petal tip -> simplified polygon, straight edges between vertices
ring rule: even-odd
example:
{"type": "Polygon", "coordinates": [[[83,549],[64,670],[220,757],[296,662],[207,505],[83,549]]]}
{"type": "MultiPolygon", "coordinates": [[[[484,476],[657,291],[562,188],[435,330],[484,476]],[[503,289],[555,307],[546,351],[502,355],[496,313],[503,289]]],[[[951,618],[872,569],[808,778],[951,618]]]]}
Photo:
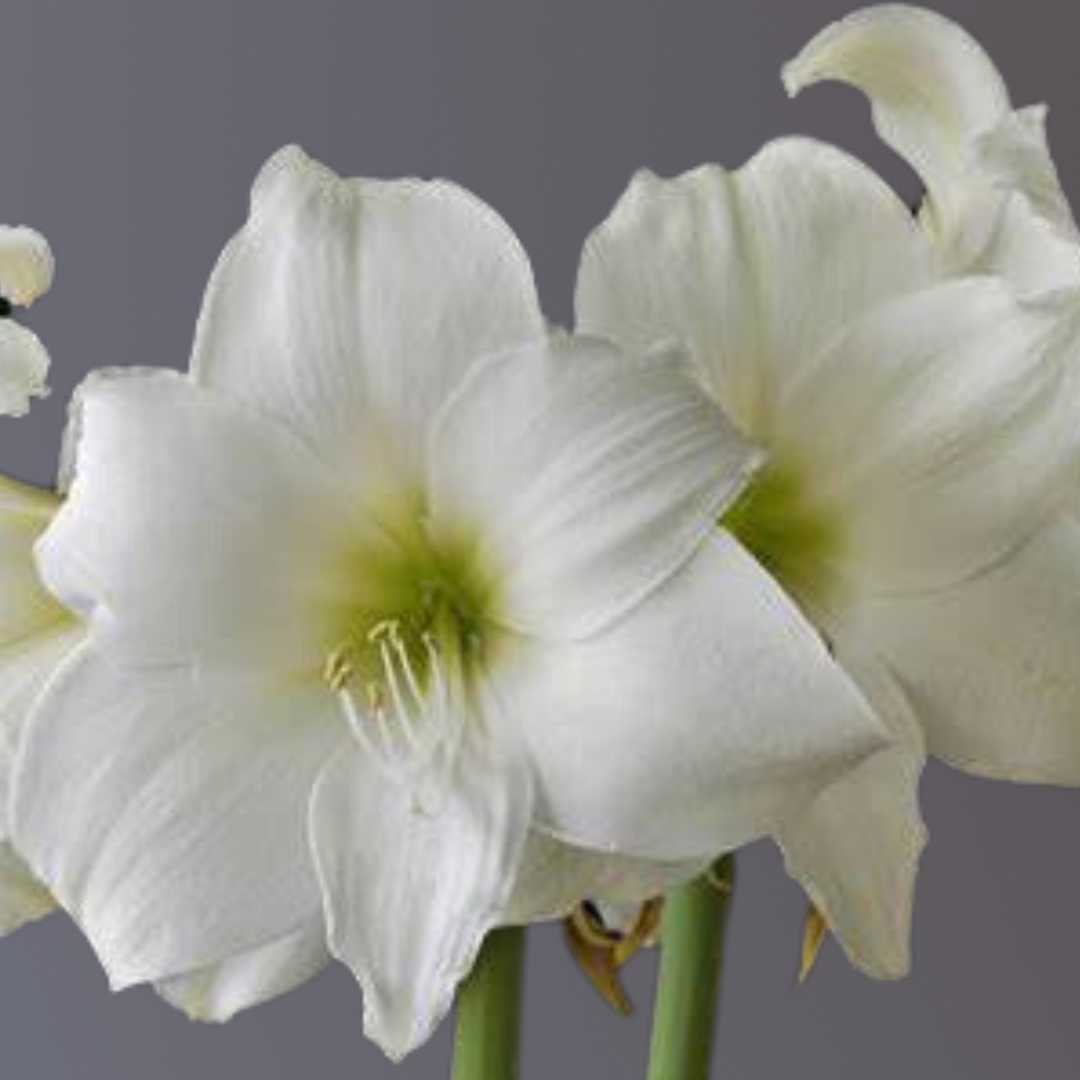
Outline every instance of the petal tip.
{"type": "Polygon", "coordinates": [[[793,99],[799,95],[801,91],[818,80],[819,76],[813,72],[803,60],[801,55],[783,65],[781,72],[781,81],[788,98],[793,99]]]}

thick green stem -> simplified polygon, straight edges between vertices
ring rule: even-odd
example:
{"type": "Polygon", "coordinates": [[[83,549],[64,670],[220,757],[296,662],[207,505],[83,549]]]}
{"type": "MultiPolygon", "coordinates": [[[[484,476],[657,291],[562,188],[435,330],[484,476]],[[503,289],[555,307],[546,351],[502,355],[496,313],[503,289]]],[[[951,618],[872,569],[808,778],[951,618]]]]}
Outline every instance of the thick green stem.
{"type": "Polygon", "coordinates": [[[518,1077],[521,990],[525,945],[525,931],[519,928],[504,928],[490,933],[471,974],[458,992],[456,1034],[453,1067],[453,1080],[514,1080],[518,1077]]]}
{"type": "Polygon", "coordinates": [[[734,883],[734,859],[729,855],[720,859],[709,874],[673,892],[666,898],[662,926],[662,949],[654,1015],[648,1080],[707,1080],[709,1074],[726,919],[734,883]]]}

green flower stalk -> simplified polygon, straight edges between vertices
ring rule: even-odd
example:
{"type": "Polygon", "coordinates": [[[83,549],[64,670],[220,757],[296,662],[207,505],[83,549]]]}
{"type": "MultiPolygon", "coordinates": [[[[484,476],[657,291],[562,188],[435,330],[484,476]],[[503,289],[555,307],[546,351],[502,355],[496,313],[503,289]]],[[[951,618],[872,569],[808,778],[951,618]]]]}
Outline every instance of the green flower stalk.
{"type": "Polygon", "coordinates": [[[522,978],[525,950],[525,929],[518,927],[500,929],[490,934],[469,977],[462,986],[458,997],[456,1033],[452,1080],[516,1080],[519,1073],[520,1015],[522,978]]]}
{"type": "Polygon", "coordinates": [[[722,857],[709,873],[668,895],[662,925],[663,947],[655,1008],[648,1080],[707,1080],[710,1067],[726,924],[735,878],[734,858],[729,855],[722,857]]]}

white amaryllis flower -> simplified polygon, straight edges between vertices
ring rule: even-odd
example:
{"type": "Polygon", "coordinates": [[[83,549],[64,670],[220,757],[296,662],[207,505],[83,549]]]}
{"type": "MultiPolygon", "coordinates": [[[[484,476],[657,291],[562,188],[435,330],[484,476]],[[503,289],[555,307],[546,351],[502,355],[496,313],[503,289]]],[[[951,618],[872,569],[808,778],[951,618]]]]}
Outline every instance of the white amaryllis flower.
{"type": "Polygon", "coordinates": [[[792,95],[820,81],[837,80],[852,84],[870,96],[876,128],[883,139],[915,168],[926,185],[927,197],[919,214],[947,269],[962,272],[985,272],[1004,275],[1025,296],[1080,286],[1080,239],[1045,141],[1045,105],[1013,110],[1005,83],[983,48],[954,22],[933,11],[905,5],[884,5],[860,10],[823,30],[783,71],[784,83],[792,95]]]}
{"type": "Polygon", "coordinates": [[[477,200],[449,183],[344,181],[290,149],[273,158],[256,183],[249,222],[224,253],[207,291],[190,379],[172,373],[96,378],[82,391],[76,423],[76,473],[69,498],[37,549],[47,585],[90,624],[89,638],[52,681],[27,728],[12,801],[16,839],[32,867],[87,932],[117,987],[194,970],[327,926],[329,947],[361,980],[368,1032],[395,1057],[419,1044],[444,1012],[488,928],[625,886],[691,872],[702,859],[768,831],[884,740],[864,700],[768,575],[713,523],[743,488],[761,458],[673,359],[630,360],[600,342],[547,337],[526,256],[502,220],[477,200]]]}
{"type": "Polygon", "coordinates": [[[28,307],[51,287],[54,273],[54,262],[50,247],[44,237],[30,228],[0,226],[0,415],[21,416],[28,411],[31,397],[43,397],[47,392],[45,381],[49,365],[48,354],[35,333],[11,320],[13,308],[28,307]]]}
{"type": "Polygon", "coordinates": [[[939,262],[925,233],[886,184],[841,152],[807,140],[772,143],[737,173],[708,165],[671,181],[642,173],[584,248],[577,297],[579,327],[636,350],[658,341],[681,341],[691,350],[703,385],[740,430],[766,447],[772,457],[721,521],[797,599],[893,731],[897,742],[830,788],[780,832],[788,863],[858,964],[876,975],[897,976],[907,969],[911,893],[923,834],[914,794],[925,747],[970,770],[1021,779],[1080,781],[1080,529],[1056,517],[1076,474],[1078,437],[1064,340],[1069,330],[1053,306],[1023,304],[996,278],[939,281],[939,262]]]}

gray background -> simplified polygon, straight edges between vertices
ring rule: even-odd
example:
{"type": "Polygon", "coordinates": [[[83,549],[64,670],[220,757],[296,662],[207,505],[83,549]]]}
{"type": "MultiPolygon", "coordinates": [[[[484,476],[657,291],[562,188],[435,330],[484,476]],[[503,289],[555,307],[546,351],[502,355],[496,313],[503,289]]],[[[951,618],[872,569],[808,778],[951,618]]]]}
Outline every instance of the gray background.
{"type": "MultiPolygon", "coordinates": [[[[579,245],[640,165],[671,173],[710,159],[737,166],[772,136],[798,130],[830,138],[867,157],[913,198],[915,181],[872,137],[864,104],[855,94],[827,87],[789,104],[778,81],[778,67],[816,30],[854,5],[848,0],[485,2],[162,2],[158,0],[0,0],[0,221],[33,223],[51,236],[59,256],[58,287],[31,318],[55,356],[54,395],[23,421],[0,420],[0,468],[28,480],[50,481],[67,393],[85,371],[100,365],[184,365],[204,282],[221,245],[244,218],[248,185],[262,160],[283,142],[298,141],[343,173],[444,175],[470,186],[507,216],[531,253],[550,314],[568,320],[579,245]]],[[[831,945],[808,987],[793,986],[803,904],[770,845],[759,844],[744,854],[726,971],[716,1075],[733,1080],[1075,1077],[1080,1059],[1080,793],[991,785],[932,766],[924,783],[924,808],[932,833],[919,888],[912,977],[896,985],[873,984],[850,969],[831,945]]],[[[447,1075],[450,1028],[396,1070],[361,1038],[359,994],[342,968],[220,1029],[192,1025],[143,989],[111,996],[87,946],[64,918],[56,917],[0,943],[0,1079],[11,1080],[226,1078],[433,1078],[447,1075]]],[[[526,1079],[643,1076],[654,959],[638,959],[629,975],[639,1014],[631,1023],[611,1016],[570,965],[555,927],[533,932],[527,983],[526,1079]]],[[[1058,0],[937,0],[983,39],[1004,69],[1018,102],[1051,101],[1056,154],[1068,188],[1080,192],[1080,83],[1075,6],[1058,0]]]]}

